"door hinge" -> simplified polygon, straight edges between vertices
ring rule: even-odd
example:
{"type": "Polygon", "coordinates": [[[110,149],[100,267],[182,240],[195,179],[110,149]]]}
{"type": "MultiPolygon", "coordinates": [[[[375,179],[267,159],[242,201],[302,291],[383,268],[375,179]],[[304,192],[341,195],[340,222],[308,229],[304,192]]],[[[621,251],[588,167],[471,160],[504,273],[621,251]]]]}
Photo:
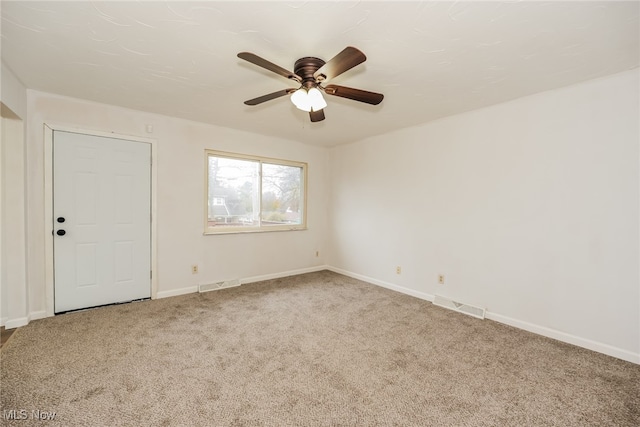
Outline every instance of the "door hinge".
{"type": "Polygon", "coordinates": [[[152,269],[150,272],[150,280],[152,277],[152,269]]]}

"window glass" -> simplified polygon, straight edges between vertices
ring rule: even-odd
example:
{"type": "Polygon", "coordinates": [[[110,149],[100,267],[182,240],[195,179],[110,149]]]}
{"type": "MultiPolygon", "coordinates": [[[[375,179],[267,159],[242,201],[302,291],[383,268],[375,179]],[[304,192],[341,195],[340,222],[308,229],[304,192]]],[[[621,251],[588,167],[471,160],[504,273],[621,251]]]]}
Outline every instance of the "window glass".
{"type": "Polygon", "coordinates": [[[206,233],[219,233],[302,229],[306,227],[305,208],[306,163],[283,161],[212,151],[207,151],[207,172],[206,233]]]}
{"type": "Polygon", "coordinates": [[[302,224],[301,196],[302,176],[302,167],[263,163],[262,168],[262,206],[261,217],[263,225],[302,224]]]}

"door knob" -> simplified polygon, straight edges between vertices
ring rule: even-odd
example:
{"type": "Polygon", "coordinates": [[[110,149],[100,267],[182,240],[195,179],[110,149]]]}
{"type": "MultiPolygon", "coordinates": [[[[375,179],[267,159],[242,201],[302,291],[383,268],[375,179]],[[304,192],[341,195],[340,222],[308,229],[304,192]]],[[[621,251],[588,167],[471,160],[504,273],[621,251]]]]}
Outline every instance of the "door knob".
{"type": "Polygon", "coordinates": [[[55,233],[60,236],[64,236],[66,233],[66,231],[61,229],[62,230],[59,230],[55,233]]]}
{"type": "Polygon", "coordinates": [[[57,220],[58,223],[63,223],[65,222],[65,218],[63,217],[58,217],[57,220]]]}

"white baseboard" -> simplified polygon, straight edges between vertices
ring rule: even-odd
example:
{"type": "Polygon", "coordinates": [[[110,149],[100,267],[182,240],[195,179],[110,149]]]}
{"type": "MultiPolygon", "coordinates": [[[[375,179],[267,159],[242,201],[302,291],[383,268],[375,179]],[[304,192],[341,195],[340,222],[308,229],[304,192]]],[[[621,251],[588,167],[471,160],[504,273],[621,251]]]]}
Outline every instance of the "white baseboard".
{"type": "Polygon", "coordinates": [[[42,319],[48,317],[47,312],[43,310],[44,311],[31,312],[29,315],[29,321],[33,320],[37,320],[42,319]]]}
{"type": "Polygon", "coordinates": [[[20,317],[22,318],[11,319],[6,321],[4,327],[5,325],[5,329],[14,329],[19,327],[26,326],[29,322],[29,317],[20,317]]]}
{"type": "Polygon", "coordinates": [[[329,269],[327,265],[318,266],[300,269],[292,270],[264,275],[250,277],[248,278],[240,279],[240,284],[245,284],[262,281],[275,279],[297,275],[325,270],[329,269]]]}
{"type": "Polygon", "coordinates": [[[492,320],[550,338],[601,353],[633,363],[640,364],[640,353],[635,353],[606,344],[587,339],[553,329],[523,321],[487,311],[485,315],[486,318],[492,320]]]}
{"type": "Polygon", "coordinates": [[[156,297],[156,299],[158,299],[177,296],[192,293],[194,293],[198,291],[198,286],[190,286],[192,287],[188,287],[177,289],[166,291],[161,291],[157,292],[156,297]]]}
{"type": "MultiPolygon", "coordinates": [[[[485,318],[560,341],[601,353],[633,363],[640,364],[640,353],[636,353],[626,350],[573,335],[556,330],[509,317],[492,312],[486,311],[485,318]]],[[[326,266],[328,270],[351,277],[376,285],[397,291],[412,296],[433,302],[434,296],[429,294],[417,291],[355,273],[331,266],[326,266]]]]}
{"type": "Polygon", "coordinates": [[[331,266],[327,266],[326,269],[340,274],[360,280],[383,287],[389,289],[405,294],[413,296],[428,301],[433,302],[434,298],[434,295],[414,290],[387,282],[378,280],[373,278],[355,273],[331,266]]]}
{"type": "MultiPolygon", "coordinates": [[[[285,277],[324,270],[328,269],[326,265],[311,267],[264,275],[249,277],[247,278],[239,279],[241,285],[255,282],[275,279],[285,277]]],[[[166,291],[158,291],[155,298],[158,299],[198,292],[198,286],[188,287],[166,291]]]]}
{"type": "Polygon", "coordinates": [[[5,326],[5,329],[14,329],[19,327],[26,326],[30,321],[34,320],[38,320],[44,318],[49,317],[45,311],[31,312],[28,316],[14,319],[6,319],[8,318],[3,319],[2,325],[5,326]]]}

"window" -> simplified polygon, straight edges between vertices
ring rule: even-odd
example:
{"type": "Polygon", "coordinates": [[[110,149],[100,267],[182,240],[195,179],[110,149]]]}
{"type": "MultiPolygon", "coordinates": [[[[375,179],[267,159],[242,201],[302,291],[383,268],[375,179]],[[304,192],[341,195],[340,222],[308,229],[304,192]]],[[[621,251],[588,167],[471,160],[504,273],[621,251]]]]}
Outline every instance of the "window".
{"type": "Polygon", "coordinates": [[[306,163],[287,161],[206,150],[207,185],[206,219],[205,234],[306,229],[306,163]]]}

